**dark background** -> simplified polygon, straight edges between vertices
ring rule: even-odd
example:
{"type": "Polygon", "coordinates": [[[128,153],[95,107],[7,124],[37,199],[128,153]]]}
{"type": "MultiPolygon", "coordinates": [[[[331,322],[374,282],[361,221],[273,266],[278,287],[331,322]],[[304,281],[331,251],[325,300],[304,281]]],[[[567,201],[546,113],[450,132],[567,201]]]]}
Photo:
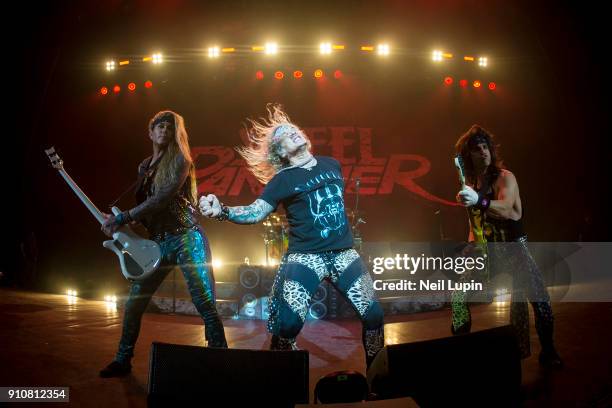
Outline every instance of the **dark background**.
{"type": "MultiPolygon", "coordinates": [[[[42,149],[55,144],[70,174],[102,210],[134,180],[136,165],[151,152],[146,127],[149,118],[161,109],[173,109],[185,117],[192,146],[234,146],[240,144],[240,130],[245,118],[263,115],[266,102],[282,102],[295,122],[304,127],[354,126],[372,128],[374,156],[383,157],[401,153],[425,156],[431,163],[431,172],[416,180],[426,191],[452,202],[458,184],[451,160],[455,141],[474,122],[487,127],[496,135],[505,162],[517,177],[525,210],[525,225],[531,241],[609,241],[606,193],[609,183],[608,117],[605,102],[609,88],[605,60],[603,12],[596,9],[555,2],[403,2],[399,1],[271,2],[114,1],[89,3],[69,2],[24,6],[12,13],[6,64],[13,74],[5,76],[5,101],[18,108],[3,119],[9,143],[5,152],[5,221],[6,229],[1,283],[61,291],[71,281],[114,287],[124,285],[113,256],[100,246],[103,237],[97,224],[48,163],[42,149]],[[283,49],[272,61],[245,51],[211,62],[204,57],[210,43],[241,47],[264,43],[274,37],[283,49]],[[166,62],[160,67],[133,65],[110,74],[103,69],[106,59],[139,58],[161,49],[166,62]],[[387,60],[349,50],[363,44],[389,41],[393,54],[387,60]],[[347,46],[347,50],[324,60],[318,54],[318,43],[325,37],[347,46]],[[458,88],[458,79],[496,81],[497,91],[458,88]],[[316,82],[310,75],[314,68],[342,69],[344,77],[316,82]],[[463,55],[487,55],[491,65],[484,71],[461,60],[463,55]],[[304,79],[272,80],[272,71],[304,69],[304,79]],[[431,51],[437,47],[452,52],[456,58],[438,65],[431,63],[431,51]],[[99,88],[121,83],[122,93],[101,97],[99,88]],[[131,80],[140,86],[132,95],[124,87],[131,80]],[[253,79],[259,68],[267,74],[263,82],[253,79]],[[449,74],[456,82],[447,88],[442,81],[449,74]],[[141,88],[147,78],[155,84],[149,91],[141,88]],[[35,277],[32,273],[32,259],[36,258],[35,277]]],[[[360,197],[367,222],[362,231],[366,241],[429,241],[439,239],[440,222],[449,238],[461,241],[468,231],[463,210],[436,204],[395,185],[393,194],[360,197]]],[[[240,226],[203,221],[215,255],[229,264],[216,273],[222,279],[230,279],[236,264],[248,256],[254,264],[264,257],[260,226],[240,226]]],[[[256,197],[245,188],[240,196],[225,198],[227,204],[249,204],[256,197]]],[[[203,158],[197,163],[200,170],[210,164],[203,158]]],[[[351,207],[355,196],[348,194],[346,206],[351,207]]],[[[119,205],[126,209],[132,204],[128,199],[119,205]]],[[[317,153],[330,154],[323,145],[317,153]]],[[[359,160],[358,151],[347,151],[359,160]]]]}

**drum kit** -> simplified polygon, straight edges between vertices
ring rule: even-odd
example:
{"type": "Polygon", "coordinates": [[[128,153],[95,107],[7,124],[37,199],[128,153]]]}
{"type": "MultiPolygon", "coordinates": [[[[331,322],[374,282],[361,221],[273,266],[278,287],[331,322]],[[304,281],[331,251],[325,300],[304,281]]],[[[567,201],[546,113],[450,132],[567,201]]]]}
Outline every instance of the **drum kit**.
{"type": "MultiPolygon", "coordinates": [[[[272,265],[278,263],[282,258],[287,250],[288,246],[289,227],[285,214],[272,213],[264,220],[262,237],[264,241],[266,258],[266,265],[272,265]]],[[[356,194],[355,201],[355,205],[353,209],[346,209],[347,218],[352,231],[354,242],[354,248],[361,253],[362,243],[362,237],[360,231],[360,225],[366,223],[363,212],[359,210],[359,187],[360,181],[357,177],[355,181],[355,190],[356,194]]]]}

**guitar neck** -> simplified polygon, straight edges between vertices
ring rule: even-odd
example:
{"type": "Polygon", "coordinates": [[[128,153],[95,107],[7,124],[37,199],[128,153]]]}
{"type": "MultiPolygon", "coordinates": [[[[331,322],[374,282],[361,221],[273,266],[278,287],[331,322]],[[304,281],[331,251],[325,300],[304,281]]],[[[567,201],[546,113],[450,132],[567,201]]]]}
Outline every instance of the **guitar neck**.
{"type": "Polygon", "coordinates": [[[79,187],[63,168],[61,169],[57,169],[67,183],[87,208],[97,220],[101,224],[103,224],[105,220],[101,212],[91,201],[79,187]]]}

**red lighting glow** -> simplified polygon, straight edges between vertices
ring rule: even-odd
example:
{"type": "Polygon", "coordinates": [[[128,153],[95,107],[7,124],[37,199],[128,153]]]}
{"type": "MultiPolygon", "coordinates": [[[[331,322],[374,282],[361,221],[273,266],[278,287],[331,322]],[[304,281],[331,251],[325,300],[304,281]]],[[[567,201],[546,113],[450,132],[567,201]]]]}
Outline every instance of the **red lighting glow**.
{"type": "Polygon", "coordinates": [[[262,80],[264,78],[264,74],[262,70],[256,72],[256,76],[255,74],[257,80],[262,80]]]}
{"type": "Polygon", "coordinates": [[[481,86],[481,82],[477,80],[473,82],[473,86],[476,88],[480,88],[481,86]]]}
{"type": "Polygon", "coordinates": [[[322,78],[323,76],[323,70],[319,69],[318,69],[314,71],[314,77],[317,78],[322,78]]]}
{"type": "Polygon", "coordinates": [[[147,88],[151,88],[153,85],[151,81],[146,81],[144,85],[146,89],[147,88]]]}
{"type": "Polygon", "coordinates": [[[444,82],[447,85],[452,85],[453,81],[453,78],[451,77],[445,77],[444,82]]]}
{"type": "Polygon", "coordinates": [[[281,71],[276,71],[274,74],[274,76],[275,78],[280,80],[284,78],[284,73],[281,71]]]}
{"type": "Polygon", "coordinates": [[[114,94],[115,93],[119,93],[121,89],[119,85],[115,85],[113,89],[114,94]]]}
{"type": "Polygon", "coordinates": [[[459,81],[460,86],[464,88],[466,88],[468,84],[468,81],[464,79],[463,79],[459,81]]]}
{"type": "Polygon", "coordinates": [[[294,71],[293,76],[298,79],[303,77],[303,72],[298,70],[296,71],[294,71]]]}
{"type": "Polygon", "coordinates": [[[131,91],[134,91],[136,88],[136,84],[132,82],[133,83],[129,83],[128,85],[128,89],[131,91]]]}
{"type": "Polygon", "coordinates": [[[489,89],[491,90],[495,90],[496,88],[496,84],[494,82],[490,82],[488,86],[489,89]]]}
{"type": "Polygon", "coordinates": [[[334,73],[334,78],[338,79],[342,77],[343,75],[342,71],[338,70],[337,69],[334,73]]]}
{"type": "Polygon", "coordinates": [[[103,87],[100,89],[100,93],[103,95],[107,95],[108,93],[108,89],[107,87],[103,87]]]}

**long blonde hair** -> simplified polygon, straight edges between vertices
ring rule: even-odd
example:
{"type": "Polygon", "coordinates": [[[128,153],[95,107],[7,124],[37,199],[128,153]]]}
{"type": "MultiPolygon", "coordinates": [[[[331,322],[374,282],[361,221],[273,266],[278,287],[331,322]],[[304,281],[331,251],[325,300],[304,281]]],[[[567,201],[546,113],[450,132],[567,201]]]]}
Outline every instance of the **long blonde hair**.
{"type": "Polygon", "coordinates": [[[174,121],[175,137],[168,145],[157,168],[153,183],[155,190],[171,182],[180,171],[182,164],[180,158],[182,157],[189,165],[188,184],[189,188],[188,195],[189,200],[193,205],[197,205],[197,187],[195,173],[195,168],[190,151],[188,135],[185,126],[183,117],[173,111],[165,110],[157,113],[149,122],[149,130],[153,131],[153,125],[158,118],[170,114],[174,117],[174,121]]]}
{"type": "MultiPolygon", "coordinates": [[[[283,168],[289,165],[288,159],[280,154],[280,143],[272,141],[274,132],[279,126],[286,125],[291,125],[297,127],[283,110],[282,105],[275,103],[266,104],[267,118],[261,117],[258,121],[248,118],[248,123],[246,129],[250,145],[246,146],[237,147],[236,150],[245,160],[248,168],[252,173],[262,184],[266,184],[283,168]]],[[[311,142],[302,130],[307,141],[308,150],[311,148],[311,142]]]]}

